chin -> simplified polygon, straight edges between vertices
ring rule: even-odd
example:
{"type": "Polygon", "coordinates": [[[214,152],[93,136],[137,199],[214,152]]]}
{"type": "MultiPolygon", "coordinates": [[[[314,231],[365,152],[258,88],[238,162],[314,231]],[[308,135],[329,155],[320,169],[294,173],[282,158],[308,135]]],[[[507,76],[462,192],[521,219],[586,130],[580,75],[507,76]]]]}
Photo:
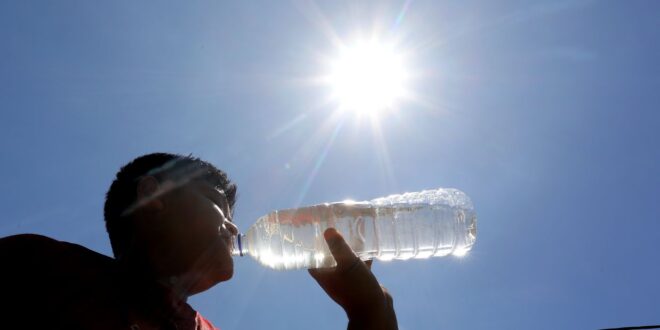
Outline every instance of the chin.
{"type": "Polygon", "coordinates": [[[196,284],[191,291],[191,295],[193,295],[208,290],[217,284],[221,282],[227,281],[233,277],[233,267],[227,270],[217,271],[210,273],[205,274],[200,280],[196,282],[196,284]]]}
{"type": "Polygon", "coordinates": [[[217,278],[217,282],[220,282],[230,280],[233,276],[233,269],[231,270],[223,273],[217,278]]]}
{"type": "Polygon", "coordinates": [[[217,284],[228,280],[232,278],[234,273],[233,260],[232,258],[226,259],[222,258],[221,260],[212,261],[207,259],[207,266],[197,267],[194,272],[196,280],[191,291],[191,294],[196,294],[208,290],[217,284]]]}
{"type": "Polygon", "coordinates": [[[207,273],[207,282],[210,282],[212,286],[220,282],[226,281],[232,278],[234,273],[233,260],[229,259],[229,260],[221,263],[207,273]]]}
{"type": "Polygon", "coordinates": [[[215,270],[212,277],[213,277],[214,285],[218,283],[219,282],[226,281],[232,278],[234,273],[233,264],[230,263],[229,265],[225,264],[220,268],[215,270]]]}

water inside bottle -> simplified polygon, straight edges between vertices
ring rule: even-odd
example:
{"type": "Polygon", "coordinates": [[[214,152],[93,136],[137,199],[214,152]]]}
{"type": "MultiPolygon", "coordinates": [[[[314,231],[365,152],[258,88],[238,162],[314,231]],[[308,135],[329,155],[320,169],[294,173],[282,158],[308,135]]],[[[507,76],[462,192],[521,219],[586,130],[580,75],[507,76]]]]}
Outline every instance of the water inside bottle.
{"type": "Polygon", "coordinates": [[[262,264],[275,269],[290,269],[331,267],[336,264],[323,237],[323,232],[330,227],[336,228],[359,257],[364,260],[375,258],[381,260],[424,258],[450,255],[462,256],[470,249],[476,238],[476,215],[470,208],[442,205],[416,204],[386,205],[375,206],[367,203],[341,202],[273,212],[261,218],[257,222],[247,233],[245,238],[247,251],[262,264]]]}

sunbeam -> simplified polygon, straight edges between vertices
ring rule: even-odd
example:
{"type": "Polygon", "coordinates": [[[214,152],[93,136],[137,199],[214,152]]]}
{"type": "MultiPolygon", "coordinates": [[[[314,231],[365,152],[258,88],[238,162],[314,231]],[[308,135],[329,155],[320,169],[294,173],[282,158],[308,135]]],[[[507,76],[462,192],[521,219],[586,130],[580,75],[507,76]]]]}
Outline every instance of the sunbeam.
{"type": "Polygon", "coordinates": [[[317,174],[333,144],[335,140],[343,125],[343,117],[337,123],[332,133],[328,139],[320,154],[318,156],[311,171],[307,177],[295,203],[296,207],[300,206],[306,195],[308,190],[317,174]]]}

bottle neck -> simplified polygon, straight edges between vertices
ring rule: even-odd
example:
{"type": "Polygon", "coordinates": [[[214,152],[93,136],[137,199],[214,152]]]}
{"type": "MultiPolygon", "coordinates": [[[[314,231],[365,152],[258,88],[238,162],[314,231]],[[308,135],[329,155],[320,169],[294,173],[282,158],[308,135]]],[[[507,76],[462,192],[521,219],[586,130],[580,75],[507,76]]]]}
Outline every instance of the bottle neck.
{"type": "Polygon", "coordinates": [[[241,257],[246,255],[247,254],[247,250],[245,246],[244,247],[245,239],[245,234],[240,234],[239,232],[239,234],[233,237],[232,240],[232,256],[237,257],[235,256],[239,256],[241,257]]]}

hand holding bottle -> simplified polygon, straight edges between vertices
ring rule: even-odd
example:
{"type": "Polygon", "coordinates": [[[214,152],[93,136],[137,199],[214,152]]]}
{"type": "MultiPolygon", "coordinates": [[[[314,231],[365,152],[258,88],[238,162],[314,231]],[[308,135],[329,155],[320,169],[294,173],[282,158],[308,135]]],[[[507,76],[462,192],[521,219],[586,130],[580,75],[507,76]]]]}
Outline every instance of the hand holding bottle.
{"type": "Polygon", "coordinates": [[[336,267],[332,268],[310,269],[309,273],[314,278],[330,297],[344,309],[349,319],[348,329],[398,329],[392,298],[385,288],[381,287],[376,278],[370,270],[371,261],[364,262],[356,255],[338,232],[333,228],[329,228],[323,233],[330,251],[337,263],[336,267]]]}

